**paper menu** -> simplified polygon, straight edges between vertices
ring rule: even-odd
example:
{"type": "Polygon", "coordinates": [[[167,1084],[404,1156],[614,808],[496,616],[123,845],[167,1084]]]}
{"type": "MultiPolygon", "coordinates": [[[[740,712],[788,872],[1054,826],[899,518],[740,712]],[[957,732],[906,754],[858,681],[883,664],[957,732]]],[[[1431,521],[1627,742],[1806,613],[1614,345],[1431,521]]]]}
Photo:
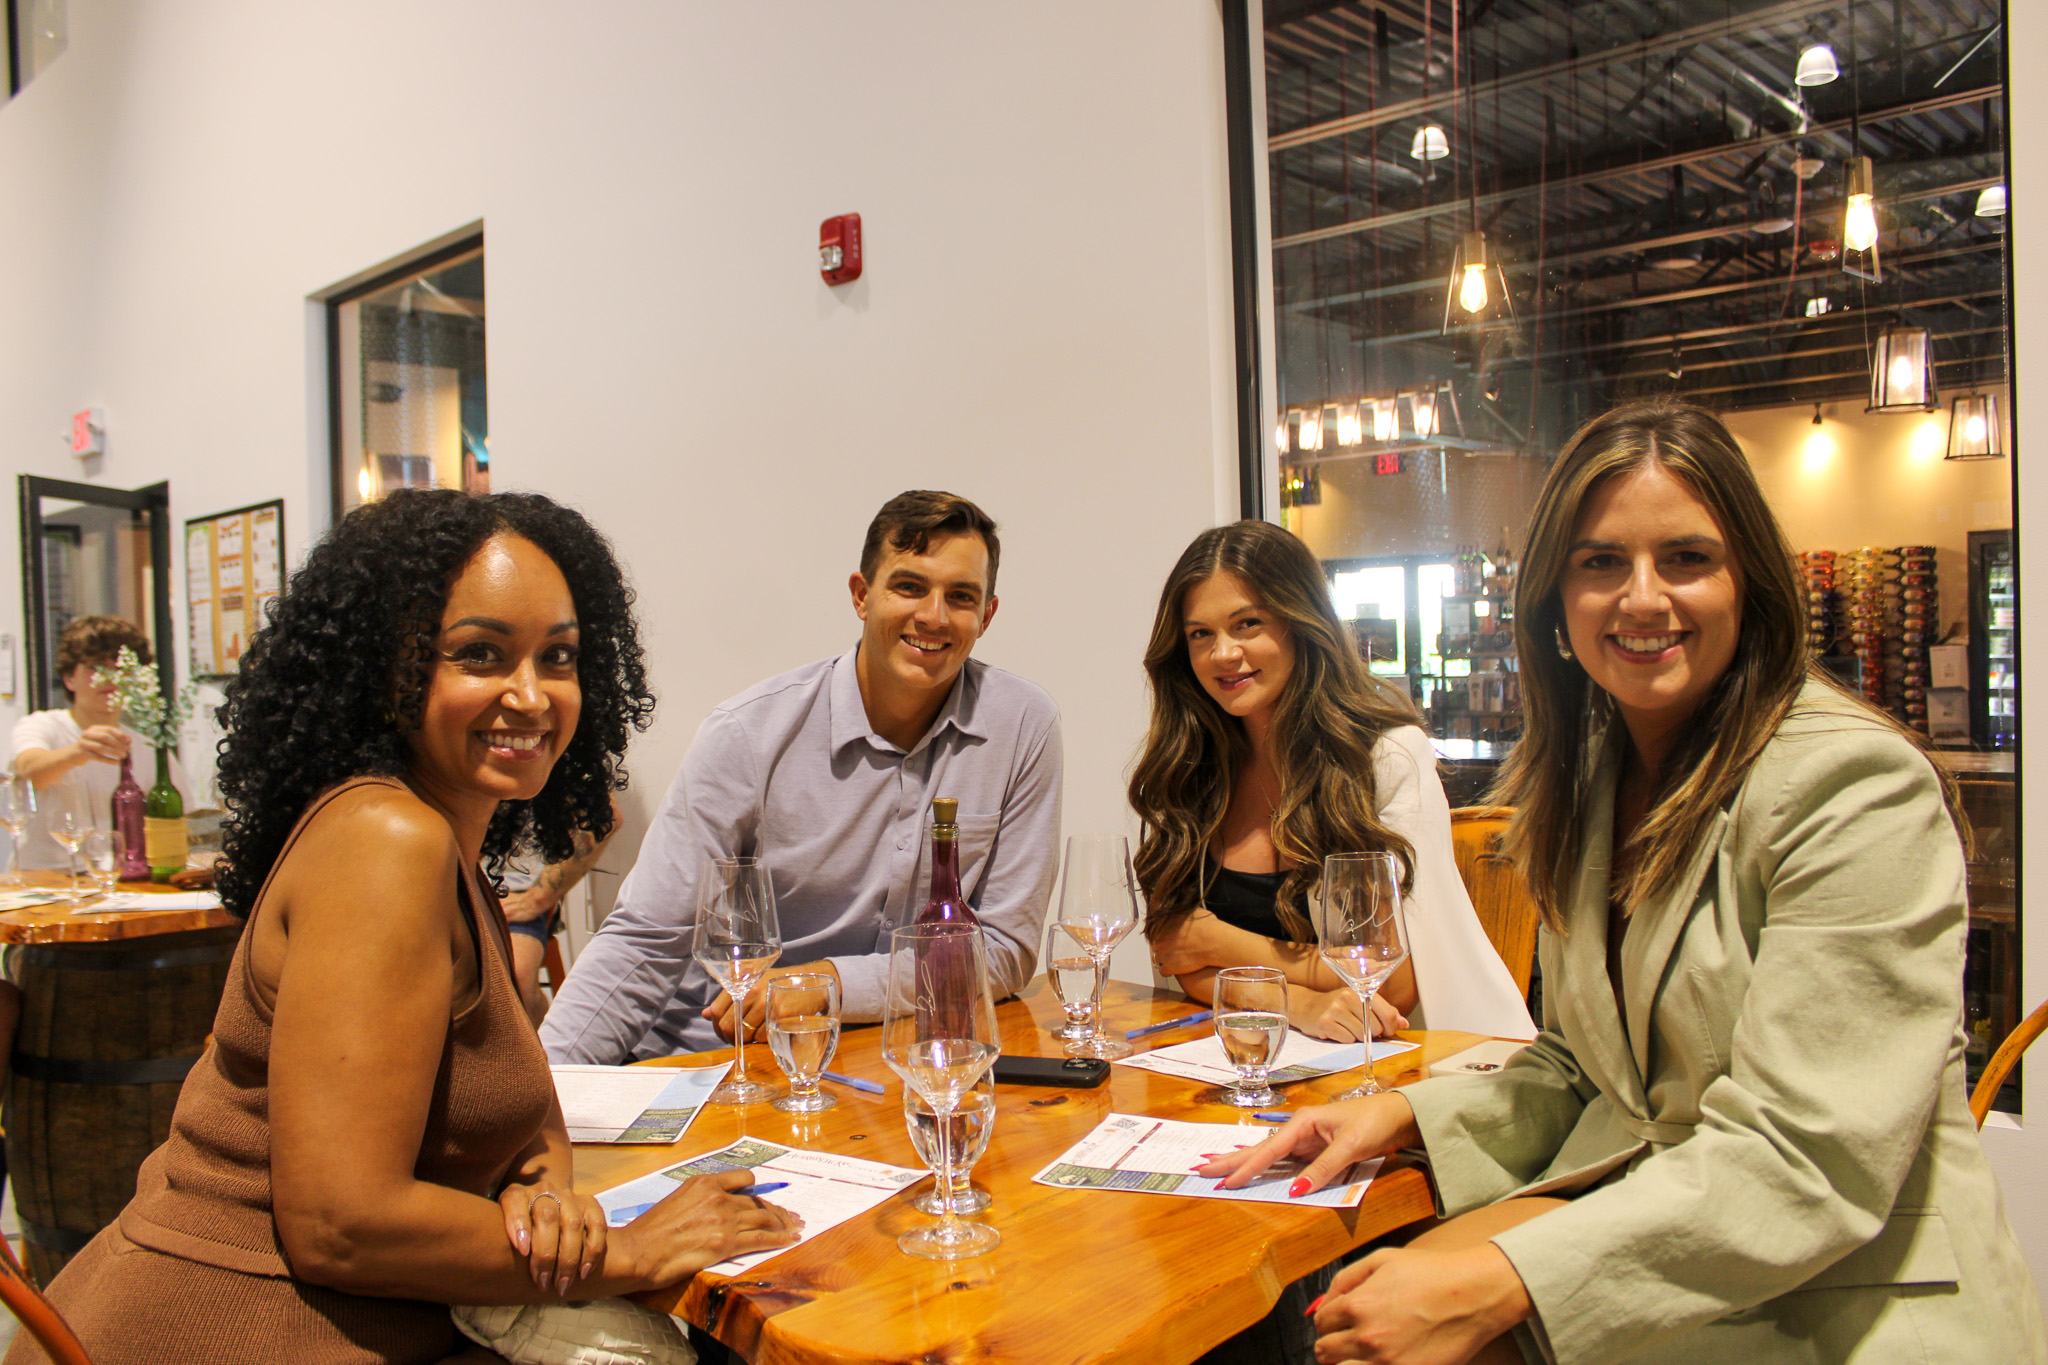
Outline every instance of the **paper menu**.
{"type": "MultiPolygon", "coordinates": [[[[743,1169],[752,1170],[757,1184],[783,1180],[789,1186],[766,1197],[767,1201],[797,1214],[804,1221],[798,1246],[878,1205],[900,1191],[923,1180],[929,1173],[832,1153],[795,1149],[758,1139],[743,1139],[728,1146],[599,1193],[596,1198],[609,1217],[611,1211],[659,1201],[691,1176],[743,1169]]],[[[727,1275],[757,1265],[792,1248],[784,1247],[727,1259],[708,1268],[727,1275]]]]}
{"type": "MultiPolygon", "coordinates": [[[[1236,1068],[1228,1061],[1220,1041],[1213,1034],[1119,1060],[1120,1064],[1219,1085],[1232,1084],[1237,1078],[1236,1068]]],[[[1282,1085],[1364,1066],[1362,1044],[1335,1045],[1290,1028],[1269,1077],[1271,1083],[1282,1085]]],[[[1372,1059],[1376,1062],[1420,1046],[1414,1042],[1385,1038],[1372,1043],[1372,1059]]]]}
{"type": "Polygon", "coordinates": [[[1148,1193],[1329,1208],[1356,1207],[1382,1164],[1379,1159],[1358,1163],[1321,1191],[1289,1199],[1287,1188],[1307,1163],[1291,1159],[1277,1163],[1244,1189],[1225,1190],[1221,1181],[1196,1175],[1192,1171],[1212,1154],[1255,1145],[1273,1130],[1238,1124],[1208,1124],[1112,1113],[1083,1139],[1033,1177],[1035,1183],[1064,1188],[1148,1193]]]}
{"type": "Polygon", "coordinates": [[[676,1142],[688,1127],[707,1098],[730,1070],[730,1062],[699,1068],[563,1065],[550,1067],[571,1142],[664,1144],[676,1142]]]}

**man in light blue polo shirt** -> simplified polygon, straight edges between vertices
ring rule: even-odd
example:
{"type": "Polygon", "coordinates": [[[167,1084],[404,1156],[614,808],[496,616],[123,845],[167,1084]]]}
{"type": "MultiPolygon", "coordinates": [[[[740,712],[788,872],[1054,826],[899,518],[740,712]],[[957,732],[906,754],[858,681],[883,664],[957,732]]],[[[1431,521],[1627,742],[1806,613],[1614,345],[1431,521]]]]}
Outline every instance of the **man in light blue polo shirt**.
{"type": "MultiPolygon", "coordinates": [[[[1043,689],[968,656],[995,615],[999,544],[994,523],[975,504],[949,493],[916,491],[889,500],[870,525],[850,595],[863,629],[856,649],[770,679],[720,704],[704,721],[621,889],[619,903],[578,959],[540,1032],[554,1062],[608,1064],[722,1046],[733,1034],[731,1002],[689,957],[699,877],[706,858],[755,854],[770,864],[784,941],[780,970],[825,969],[838,974],[847,1023],[880,1019],[889,928],[914,920],[928,893],[927,813],[933,796],[958,798],[962,887],[988,934],[991,984],[1001,996],[1017,991],[1030,976],[1058,856],[1062,750],[1057,709],[1043,689]]],[[[758,1036],[762,992],[748,999],[749,1039],[758,1036]]]]}

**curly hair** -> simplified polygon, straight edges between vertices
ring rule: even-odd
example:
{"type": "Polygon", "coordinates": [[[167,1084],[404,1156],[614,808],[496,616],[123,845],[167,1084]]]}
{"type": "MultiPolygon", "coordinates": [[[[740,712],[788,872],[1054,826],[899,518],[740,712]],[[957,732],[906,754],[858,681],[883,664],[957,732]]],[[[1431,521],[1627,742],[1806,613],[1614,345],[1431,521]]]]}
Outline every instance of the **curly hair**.
{"type": "Polygon", "coordinates": [[[420,723],[450,585],[464,564],[496,533],[514,534],[533,543],[559,567],[570,589],[579,626],[580,721],[541,792],[529,801],[501,802],[488,828],[483,855],[494,871],[522,843],[554,862],[570,857],[578,830],[602,839],[612,828],[610,793],[626,785],[621,767],[630,729],[646,729],[654,710],[632,608],[634,596],[607,542],[582,515],[537,494],[474,495],[454,490],[402,490],[351,512],[313,549],[250,642],[218,716],[226,734],[219,746],[218,783],[229,811],[217,884],[227,909],[246,919],[292,828],[314,796],[342,781],[364,775],[403,776],[413,763],[409,735],[420,723]]]}
{"type": "Polygon", "coordinates": [[[1274,848],[1292,866],[1276,891],[1276,913],[1298,942],[1314,937],[1299,905],[1320,878],[1324,856],[1349,851],[1391,851],[1401,865],[1404,890],[1413,880],[1413,851],[1407,839],[1380,819],[1372,749],[1389,730],[1422,723],[1406,695],[1371,675],[1334,609],[1320,565],[1306,545],[1284,528],[1248,519],[1202,532],[1184,551],[1162,591],[1144,662],[1153,694],[1150,726],[1126,793],[1143,829],[1134,869],[1149,906],[1144,931],[1153,937],[1196,909],[1209,878],[1207,851],[1225,817],[1235,776],[1251,752],[1246,730],[1205,692],[1190,660],[1182,614],[1188,592],[1217,573],[1230,573],[1287,626],[1296,648],[1295,664],[1272,717],[1273,755],[1282,790],[1270,824],[1274,848]]]}

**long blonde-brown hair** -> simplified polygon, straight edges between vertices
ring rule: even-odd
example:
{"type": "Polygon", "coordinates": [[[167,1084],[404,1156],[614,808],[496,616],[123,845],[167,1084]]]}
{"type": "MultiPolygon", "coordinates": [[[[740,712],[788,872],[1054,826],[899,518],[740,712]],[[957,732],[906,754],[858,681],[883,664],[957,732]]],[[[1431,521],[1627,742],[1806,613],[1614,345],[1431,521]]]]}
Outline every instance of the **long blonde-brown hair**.
{"type": "Polygon", "coordinates": [[[1272,751],[1282,792],[1271,821],[1271,838],[1284,863],[1292,863],[1277,892],[1276,911],[1288,932],[1305,941],[1312,932],[1296,904],[1318,880],[1324,856],[1340,851],[1392,851],[1402,864],[1404,884],[1412,879],[1412,847],[1378,817],[1372,750],[1384,732],[1421,722],[1407,698],[1370,674],[1333,606],[1321,566],[1301,540],[1271,523],[1248,520],[1204,531],[1183,552],[1162,591],[1145,661],[1153,700],[1149,730],[1129,784],[1128,799],[1144,828],[1134,867],[1148,903],[1146,933],[1155,934],[1200,904],[1207,873],[1207,851],[1228,809],[1233,779],[1251,753],[1245,726],[1210,698],[1193,671],[1182,621],[1186,597],[1194,587],[1218,573],[1229,573],[1290,631],[1295,653],[1293,669],[1271,717],[1272,751]]]}
{"type": "MultiPolygon", "coordinates": [[[[1852,697],[1809,660],[1804,603],[1792,551],[1743,453],[1720,418],[1702,408],[1664,399],[1620,406],[1582,426],[1560,454],[1537,500],[1515,594],[1515,629],[1525,716],[1524,734],[1505,762],[1490,799],[1517,809],[1503,844],[1522,870],[1547,924],[1564,932],[1563,908],[1583,850],[1582,803],[1592,779],[1595,740],[1614,715],[1611,700],[1578,662],[1561,654],[1565,623],[1559,587],[1582,508],[1607,481],[1654,465],[1674,476],[1706,506],[1726,541],[1740,584],[1740,627],[1734,656],[1719,681],[1690,718],[1662,769],[1649,814],[1614,852],[1620,882],[1613,893],[1627,913],[1673,883],[1716,813],[1732,800],[1755,760],[1791,711],[1805,682],[1813,677],[1852,697]]],[[[1868,712],[1924,749],[1924,739],[1874,708],[1868,712]]],[[[1952,812],[1955,808],[1953,782],[1941,775],[1952,812]]]]}

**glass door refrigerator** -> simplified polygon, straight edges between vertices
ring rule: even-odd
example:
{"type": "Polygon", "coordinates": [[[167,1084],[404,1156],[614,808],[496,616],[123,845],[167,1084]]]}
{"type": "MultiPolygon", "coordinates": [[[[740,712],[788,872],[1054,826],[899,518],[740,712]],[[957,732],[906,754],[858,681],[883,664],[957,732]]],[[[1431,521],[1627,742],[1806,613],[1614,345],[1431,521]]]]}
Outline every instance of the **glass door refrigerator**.
{"type": "Polygon", "coordinates": [[[2010,530],[1969,532],[1968,541],[1970,696],[1973,742],[1981,749],[2013,748],[2017,731],[2017,646],[2016,571],[2010,530]]]}

